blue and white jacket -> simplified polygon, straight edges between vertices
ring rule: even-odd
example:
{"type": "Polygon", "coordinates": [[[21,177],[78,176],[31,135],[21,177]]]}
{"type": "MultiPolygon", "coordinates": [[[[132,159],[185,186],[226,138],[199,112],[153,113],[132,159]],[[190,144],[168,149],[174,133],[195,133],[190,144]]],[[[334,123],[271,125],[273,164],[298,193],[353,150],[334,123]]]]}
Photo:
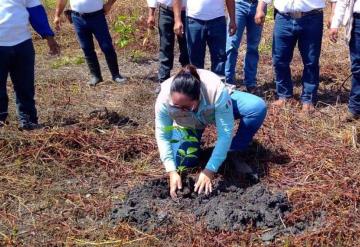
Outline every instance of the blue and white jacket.
{"type": "Polygon", "coordinates": [[[206,168],[216,173],[225,159],[230,148],[234,126],[234,119],[232,103],[230,95],[231,90],[227,88],[218,76],[213,72],[201,69],[197,69],[202,84],[200,102],[199,107],[197,112],[187,112],[172,106],[170,94],[170,90],[173,77],[162,83],[161,91],[157,99],[155,109],[155,123],[156,127],[155,132],[161,159],[167,172],[176,171],[176,164],[175,164],[171,141],[172,137],[172,132],[166,131],[166,127],[176,125],[189,128],[198,129],[205,129],[205,127],[212,124],[216,125],[218,137],[214,150],[210,159],[207,164],[206,168]]]}

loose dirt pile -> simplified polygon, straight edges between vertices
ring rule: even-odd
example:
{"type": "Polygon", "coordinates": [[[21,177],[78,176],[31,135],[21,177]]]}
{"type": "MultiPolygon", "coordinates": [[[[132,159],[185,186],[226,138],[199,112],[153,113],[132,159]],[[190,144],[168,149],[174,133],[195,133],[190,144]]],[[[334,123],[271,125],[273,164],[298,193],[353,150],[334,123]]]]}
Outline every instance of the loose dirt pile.
{"type": "Polygon", "coordinates": [[[143,231],[149,232],[157,228],[171,225],[173,216],[180,212],[190,214],[194,217],[195,221],[200,221],[204,223],[208,230],[215,231],[231,231],[244,230],[249,227],[260,229],[270,229],[262,237],[262,241],[271,241],[279,234],[295,234],[304,230],[306,227],[312,225],[303,223],[290,227],[286,227],[284,223],[283,219],[291,210],[291,206],[287,199],[287,196],[283,192],[272,193],[267,189],[265,185],[260,183],[247,188],[243,188],[235,182],[230,180],[225,180],[220,178],[216,179],[213,192],[209,195],[199,195],[193,191],[195,180],[191,177],[187,177],[183,183],[183,189],[178,192],[178,200],[174,201],[170,198],[168,188],[168,181],[166,178],[151,181],[133,189],[128,194],[124,202],[116,204],[111,216],[111,220],[115,223],[119,222],[127,222],[134,225],[143,231]]]}

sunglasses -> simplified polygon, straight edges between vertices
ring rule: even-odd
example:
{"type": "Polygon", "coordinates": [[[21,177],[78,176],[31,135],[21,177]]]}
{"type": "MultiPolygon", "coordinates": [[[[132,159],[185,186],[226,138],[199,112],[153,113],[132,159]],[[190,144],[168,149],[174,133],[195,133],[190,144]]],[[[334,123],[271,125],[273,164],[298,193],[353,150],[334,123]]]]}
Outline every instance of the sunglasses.
{"type": "Polygon", "coordinates": [[[197,104],[190,106],[186,106],[172,105],[172,107],[173,107],[186,112],[191,112],[195,111],[196,107],[197,109],[198,104],[197,104]]]}

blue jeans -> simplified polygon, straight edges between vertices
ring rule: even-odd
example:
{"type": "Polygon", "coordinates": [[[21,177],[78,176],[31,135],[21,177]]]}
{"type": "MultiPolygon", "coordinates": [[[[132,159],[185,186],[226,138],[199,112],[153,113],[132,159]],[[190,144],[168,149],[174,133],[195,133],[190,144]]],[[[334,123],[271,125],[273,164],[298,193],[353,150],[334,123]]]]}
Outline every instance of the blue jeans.
{"type": "Polygon", "coordinates": [[[78,16],[73,13],[72,18],[76,33],[81,47],[85,55],[85,58],[89,66],[91,73],[101,79],[101,74],[100,67],[96,53],[94,45],[93,36],[94,35],[98,42],[100,47],[104,54],[110,71],[113,79],[119,75],[119,71],[118,64],[117,55],[114,48],[106,19],[104,13],[100,13],[96,15],[87,17],[78,16]]]}
{"type": "Polygon", "coordinates": [[[244,83],[247,87],[251,87],[256,86],[256,80],[257,70],[259,58],[259,53],[258,49],[261,39],[262,30],[262,26],[256,25],[254,18],[256,13],[257,3],[252,4],[245,1],[236,2],[236,17],[237,31],[235,35],[231,36],[227,35],[227,47],[226,45],[227,61],[225,67],[226,82],[231,84],[235,84],[235,72],[238,55],[238,50],[240,46],[245,28],[246,28],[247,38],[247,48],[245,57],[244,62],[244,83]]]}
{"type": "MultiPolygon", "coordinates": [[[[161,83],[170,77],[171,70],[173,69],[174,57],[175,35],[173,31],[174,23],[174,15],[173,11],[160,7],[159,12],[159,22],[160,48],[160,52],[159,56],[160,64],[158,75],[158,78],[161,83]]],[[[177,37],[180,52],[179,61],[182,66],[189,64],[189,60],[187,47],[186,40],[185,36],[183,37],[177,37]]],[[[184,23],[185,20],[185,13],[183,10],[182,15],[182,19],[184,23]]]]}
{"type": "Polygon", "coordinates": [[[299,19],[294,19],[279,13],[276,15],[273,39],[273,61],[276,77],[275,79],[278,97],[284,99],[293,97],[293,85],[291,75],[290,64],[292,60],[294,49],[297,43],[302,59],[304,67],[302,79],[303,88],[301,96],[302,103],[315,103],[317,100],[317,92],[319,84],[319,61],[321,50],[323,31],[323,13],[320,13],[303,17],[299,19]]]}
{"type": "Polygon", "coordinates": [[[208,44],[211,58],[211,71],[219,75],[223,76],[224,74],[226,58],[226,31],[227,27],[226,20],[225,16],[206,21],[196,19],[189,17],[186,18],[186,36],[187,40],[190,63],[194,65],[198,68],[202,69],[204,68],[206,48],[206,44],[208,44]]]}
{"type": "Polygon", "coordinates": [[[38,121],[34,98],[35,94],[34,77],[35,55],[33,44],[31,40],[28,40],[17,45],[8,47],[0,46],[0,121],[5,121],[8,115],[8,100],[7,87],[6,87],[8,75],[10,74],[15,93],[17,112],[19,117],[19,121],[24,124],[31,122],[32,123],[37,123],[38,121]]]}
{"type": "MultiPolygon", "coordinates": [[[[231,96],[232,99],[234,116],[235,120],[239,119],[240,123],[236,133],[233,138],[230,150],[235,151],[245,151],[253,139],[254,136],[262,125],[265,119],[267,111],[266,104],[262,99],[254,95],[245,92],[235,91],[231,96]]],[[[189,167],[193,167],[198,165],[198,159],[200,154],[200,141],[204,130],[188,130],[188,134],[197,138],[199,142],[191,142],[183,140],[184,134],[182,130],[174,130],[173,133],[172,139],[181,141],[172,144],[172,147],[175,161],[177,166],[181,165],[189,167]],[[186,150],[190,147],[197,148],[197,152],[194,153],[194,157],[190,157],[183,160],[179,152],[179,149],[186,150]]]]}
{"type": "Polygon", "coordinates": [[[352,85],[349,102],[349,111],[353,113],[353,114],[360,115],[360,19],[355,17],[354,21],[351,40],[350,43],[351,68],[351,70],[353,75],[352,80],[352,85]]]}

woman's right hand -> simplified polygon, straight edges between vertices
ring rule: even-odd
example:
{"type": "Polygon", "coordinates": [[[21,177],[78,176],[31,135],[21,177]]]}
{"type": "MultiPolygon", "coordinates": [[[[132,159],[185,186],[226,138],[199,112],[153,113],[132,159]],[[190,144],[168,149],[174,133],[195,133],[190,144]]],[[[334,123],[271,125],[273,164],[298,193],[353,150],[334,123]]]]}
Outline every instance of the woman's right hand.
{"type": "Polygon", "coordinates": [[[173,199],[176,199],[177,197],[176,191],[182,189],[182,183],[180,175],[175,171],[169,173],[170,183],[170,194],[173,199]]]}

